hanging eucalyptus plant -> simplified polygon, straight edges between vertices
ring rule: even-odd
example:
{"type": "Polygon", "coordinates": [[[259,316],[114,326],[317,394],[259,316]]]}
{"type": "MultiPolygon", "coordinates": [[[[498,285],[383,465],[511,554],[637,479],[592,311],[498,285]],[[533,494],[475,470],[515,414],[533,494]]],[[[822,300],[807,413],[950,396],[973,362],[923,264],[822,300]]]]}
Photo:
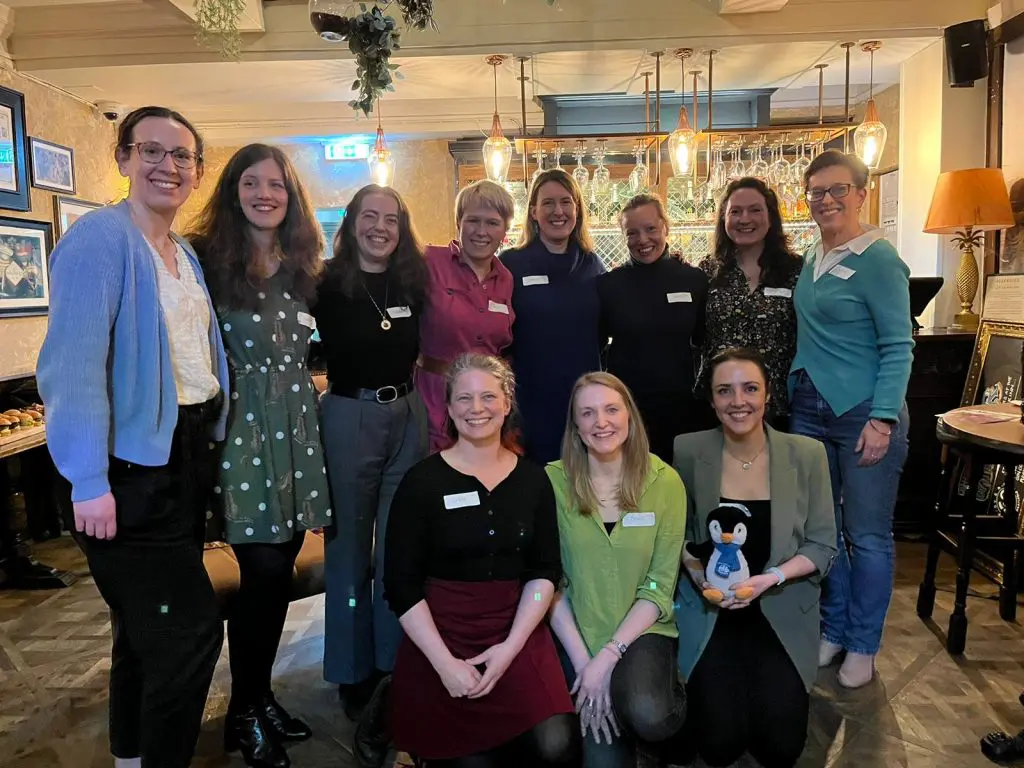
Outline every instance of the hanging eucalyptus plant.
{"type": "Polygon", "coordinates": [[[238,21],[246,5],[245,0],[195,0],[195,20],[197,41],[200,45],[212,47],[217,46],[222,56],[227,59],[238,59],[241,52],[241,36],[238,29],[238,21]]]}

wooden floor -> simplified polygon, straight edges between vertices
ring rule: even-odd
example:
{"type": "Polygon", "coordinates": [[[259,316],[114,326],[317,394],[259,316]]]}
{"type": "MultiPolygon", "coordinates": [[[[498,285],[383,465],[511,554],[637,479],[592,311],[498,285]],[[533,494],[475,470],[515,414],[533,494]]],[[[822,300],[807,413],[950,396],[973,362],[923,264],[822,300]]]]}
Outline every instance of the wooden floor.
{"type": "MultiPolygon", "coordinates": [[[[914,611],[923,553],[920,545],[900,544],[896,591],[878,664],[878,680],[863,690],[848,693],[834,683],[834,669],[822,671],[813,697],[811,729],[801,768],[858,768],[871,767],[956,768],[991,765],[978,753],[978,737],[995,728],[1016,731],[1024,726],[1024,712],[1016,698],[1024,687],[1024,629],[999,620],[995,602],[978,596],[969,602],[970,627],[966,655],[957,659],[946,654],[941,637],[951,605],[952,572],[946,559],[934,624],[921,623],[914,611]]],[[[97,768],[111,766],[106,743],[106,687],[109,664],[109,628],[105,608],[85,570],[83,560],[68,539],[41,544],[35,552],[43,561],[78,572],[84,578],[71,589],[41,593],[0,591],[0,764],[6,768],[97,768]]],[[[323,599],[317,597],[292,605],[275,672],[275,690],[282,703],[313,726],[315,738],[288,750],[297,768],[348,768],[355,765],[350,752],[351,727],[338,706],[334,690],[322,681],[323,599]]],[[[226,648],[211,693],[195,766],[242,768],[241,759],[223,755],[220,736],[228,687],[226,648]]],[[[976,585],[981,594],[993,594],[979,579],[976,585]]]]}

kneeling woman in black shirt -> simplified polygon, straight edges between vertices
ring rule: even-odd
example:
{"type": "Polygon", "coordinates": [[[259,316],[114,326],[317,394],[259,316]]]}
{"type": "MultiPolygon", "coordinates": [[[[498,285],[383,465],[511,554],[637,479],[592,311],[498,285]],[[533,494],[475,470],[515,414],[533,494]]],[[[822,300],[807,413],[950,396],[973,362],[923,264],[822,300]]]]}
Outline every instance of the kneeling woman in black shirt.
{"type": "Polygon", "coordinates": [[[407,634],[398,651],[391,689],[393,738],[397,747],[429,761],[429,766],[568,766],[578,759],[578,743],[572,717],[573,709],[545,617],[561,572],[554,493],[543,470],[517,455],[508,420],[513,408],[514,377],[504,362],[492,356],[467,354],[453,362],[447,378],[448,424],[456,445],[419,463],[402,479],[394,498],[387,530],[384,581],[386,598],[407,634]]]}

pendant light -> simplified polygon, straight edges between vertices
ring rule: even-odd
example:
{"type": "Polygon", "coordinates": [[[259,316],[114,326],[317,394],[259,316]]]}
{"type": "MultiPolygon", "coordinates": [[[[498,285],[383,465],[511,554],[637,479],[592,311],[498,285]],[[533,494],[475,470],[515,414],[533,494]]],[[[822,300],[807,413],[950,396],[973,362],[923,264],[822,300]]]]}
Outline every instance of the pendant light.
{"type": "Polygon", "coordinates": [[[683,48],[675,51],[674,55],[681,61],[681,91],[683,101],[680,108],[677,128],[670,134],[668,141],[669,155],[674,177],[688,177],[692,174],[696,135],[690,124],[685,103],[685,61],[693,55],[692,49],[683,48]]]}
{"type": "Polygon", "coordinates": [[[505,137],[502,129],[498,112],[497,89],[497,68],[504,62],[506,57],[501,55],[493,55],[486,58],[486,63],[494,69],[494,111],[490,136],[483,145],[483,157],[486,174],[488,179],[497,183],[504,183],[507,179],[512,156],[512,143],[505,137]]]}
{"type": "Polygon", "coordinates": [[[884,124],[880,121],[877,109],[873,97],[873,53],[881,47],[881,41],[868,41],[861,46],[862,50],[870,54],[871,60],[869,87],[869,99],[867,103],[864,120],[854,133],[854,141],[856,154],[871,171],[878,168],[887,137],[887,130],[884,124]]]}
{"type": "Polygon", "coordinates": [[[368,164],[371,178],[373,183],[382,187],[389,187],[393,184],[395,172],[395,161],[391,151],[387,147],[383,130],[381,124],[380,103],[378,98],[377,103],[377,111],[378,123],[375,147],[368,159],[368,164]]]}

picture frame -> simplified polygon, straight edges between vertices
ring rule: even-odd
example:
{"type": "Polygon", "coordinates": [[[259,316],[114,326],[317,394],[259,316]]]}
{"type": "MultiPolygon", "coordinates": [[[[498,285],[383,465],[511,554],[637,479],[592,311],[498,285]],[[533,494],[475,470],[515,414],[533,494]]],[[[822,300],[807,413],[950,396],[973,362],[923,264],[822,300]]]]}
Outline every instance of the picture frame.
{"type": "Polygon", "coordinates": [[[55,196],[54,201],[54,218],[56,226],[56,239],[59,240],[76,220],[91,211],[104,207],[103,204],[66,196],[55,196]]]}
{"type": "Polygon", "coordinates": [[[28,161],[28,146],[25,121],[25,104],[23,94],[0,86],[0,208],[15,211],[30,211],[31,205],[27,167],[28,161]]]}
{"type": "Polygon", "coordinates": [[[49,258],[53,245],[53,228],[50,222],[4,217],[0,217],[0,316],[46,315],[49,307],[49,258]]]}
{"type": "Polygon", "coordinates": [[[73,149],[34,137],[30,137],[31,177],[32,185],[43,190],[74,195],[76,191],[73,149]]]}

